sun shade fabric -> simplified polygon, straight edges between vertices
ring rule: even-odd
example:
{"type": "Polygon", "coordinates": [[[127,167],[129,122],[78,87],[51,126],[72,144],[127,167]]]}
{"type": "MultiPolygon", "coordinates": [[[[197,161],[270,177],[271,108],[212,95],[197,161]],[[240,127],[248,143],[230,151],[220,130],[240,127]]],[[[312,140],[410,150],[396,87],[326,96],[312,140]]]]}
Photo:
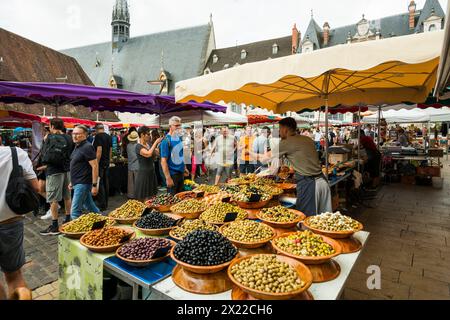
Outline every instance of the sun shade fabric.
{"type": "Polygon", "coordinates": [[[79,106],[89,107],[93,111],[111,111],[155,114],[162,113],[176,112],[188,110],[210,110],[218,112],[226,112],[226,107],[210,103],[176,103],[174,97],[148,94],[141,94],[118,89],[95,87],[91,86],[57,83],[0,82],[0,102],[9,103],[21,103],[30,104],[41,103],[60,106],[68,104],[79,106]]]}
{"type": "MultiPolygon", "coordinates": [[[[441,61],[439,66],[437,82],[436,87],[434,94],[437,96],[444,93],[450,85],[450,21],[448,18],[450,15],[450,0],[447,0],[447,12],[445,24],[445,34],[442,49],[441,57],[441,61]]],[[[450,94],[445,94],[446,98],[450,97],[450,94]]]]}
{"type": "Polygon", "coordinates": [[[393,104],[405,101],[417,103],[424,102],[435,84],[444,31],[431,32],[351,44],[340,45],[307,53],[293,55],[281,58],[246,64],[222,71],[183,81],[176,84],[176,101],[220,101],[242,103],[272,110],[276,113],[284,113],[288,111],[299,111],[303,109],[316,109],[322,107],[327,97],[329,106],[368,104],[393,104]]]}
{"type": "Polygon", "coordinates": [[[153,95],[154,103],[151,107],[147,107],[129,105],[121,106],[117,108],[113,108],[105,106],[95,106],[90,109],[96,111],[116,111],[124,113],[126,112],[130,113],[145,114],[164,114],[180,112],[185,112],[198,110],[201,111],[226,112],[227,107],[207,102],[203,103],[198,103],[194,101],[183,103],[175,103],[175,97],[171,96],[163,96],[153,95]]]}

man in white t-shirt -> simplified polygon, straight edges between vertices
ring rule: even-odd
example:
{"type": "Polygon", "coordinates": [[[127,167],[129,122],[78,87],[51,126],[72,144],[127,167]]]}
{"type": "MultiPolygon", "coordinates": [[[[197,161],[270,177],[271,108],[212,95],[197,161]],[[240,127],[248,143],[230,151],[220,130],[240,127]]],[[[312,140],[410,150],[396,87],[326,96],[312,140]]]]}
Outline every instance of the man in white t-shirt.
{"type": "Polygon", "coordinates": [[[320,143],[323,136],[319,128],[318,127],[314,133],[314,140],[317,152],[318,150],[319,152],[321,145],[320,143]]]}
{"type": "Polygon", "coordinates": [[[231,178],[232,171],[234,163],[234,156],[237,146],[236,140],[233,136],[229,134],[229,130],[227,126],[223,126],[221,131],[221,135],[216,138],[213,145],[211,153],[217,152],[217,162],[218,166],[216,175],[215,184],[218,185],[224,172],[227,179],[231,178]]]}
{"type": "MultiPolygon", "coordinates": [[[[23,220],[23,216],[15,214],[9,207],[6,202],[6,191],[8,183],[13,167],[11,151],[9,147],[0,146],[0,182],[0,267],[5,276],[5,278],[8,288],[8,296],[12,295],[16,289],[28,290],[24,279],[21,272],[21,268],[25,263],[25,255],[23,247],[24,229],[23,220]]],[[[36,175],[33,169],[33,165],[26,152],[20,148],[16,148],[17,152],[19,165],[23,168],[24,178],[29,181],[34,189],[39,193],[39,187],[36,175]]],[[[7,298],[0,283],[0,300],[7,298]]]]}

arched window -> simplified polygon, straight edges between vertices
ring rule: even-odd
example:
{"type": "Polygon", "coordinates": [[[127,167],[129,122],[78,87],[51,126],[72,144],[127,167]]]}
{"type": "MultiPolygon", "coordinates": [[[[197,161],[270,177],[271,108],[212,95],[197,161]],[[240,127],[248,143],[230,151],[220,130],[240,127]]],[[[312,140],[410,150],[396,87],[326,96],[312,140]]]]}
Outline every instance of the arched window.
{"type": "Polygon", "coordinates": [[[279,48],[277,44],[275,44],[277,43],[273,44],[272,49],[272,54],[274,55],[278,54],[278,52],[279,48]]]}
{"type": "Polygon", "coordinates": [[[435,24],[431,24],[429,27],[428,31],[431,31],[429,32],[434,31],[437,29],[435,24]]]}
{"type": "Polygon", "coordinates": [[[241,52],[241,59],[246,59],[247,55],[247,51],[243,49],[241,52]]]}
{"type": "Polygon", "coordinates": [[[225,64],[224,67],[224,69],[228,69],[229,68],[229,64],[225,64]]]}
{"type": "Polygon", "coordinates": [[[215,53],[213,56],[213,63],[217,63],[219,59],[217,55],[215,53]]]}

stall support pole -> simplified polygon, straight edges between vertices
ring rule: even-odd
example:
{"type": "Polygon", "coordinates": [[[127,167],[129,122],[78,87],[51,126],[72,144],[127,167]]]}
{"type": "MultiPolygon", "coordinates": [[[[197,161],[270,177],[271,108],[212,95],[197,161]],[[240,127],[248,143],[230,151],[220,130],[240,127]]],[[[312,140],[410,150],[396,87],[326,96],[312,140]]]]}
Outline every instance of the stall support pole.
{"type": "Polygon", "coordinates": [[[381,132],[381,105],[379,105],[378,108],[378,129],[377,146],[378,150],[380,150],[380,146],[381,132]]]}
{"type": "Polygon", "coordinates": [[[328,111],[329,113],[328,104],[328,95],[325,99],[325,155],[326,173],[325,175],[328,182],[328,169],[329,165],[328,158],[328,146],[329,148],[328,141],[328,132],[329,134],[328,125],[328,111]]]}
{"type": "Polygon", "coordinates": [[[357,134],[358,138],[358,143],[357,141],[358,148],[357,152],[358,154],[358,172],[360,172],[360,146],[361,128],[361,104],[359,104],[358,107],[358,130],[357,134]]]}

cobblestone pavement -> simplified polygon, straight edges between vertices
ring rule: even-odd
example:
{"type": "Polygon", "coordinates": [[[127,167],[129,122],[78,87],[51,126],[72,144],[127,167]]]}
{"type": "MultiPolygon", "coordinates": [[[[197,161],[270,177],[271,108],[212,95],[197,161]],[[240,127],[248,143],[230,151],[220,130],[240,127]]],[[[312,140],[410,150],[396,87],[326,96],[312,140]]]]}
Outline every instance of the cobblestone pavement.
{"type": "Polygon", "coordinates": [[[343,295],[343,299],[433,299],[437,300],[450,299],[450,171],[449,162],[445,161],[442,175],[444,179],[444,188],[440,190],[429,187],[399,184],[393,184],[384,186],[379,194],[376,208],[365,209],[359,218],[367,231],[371,232],[367,245],[347,282],[343,295]],[[379,265],[381,270],[381,290],[368,290],[366,283],[369,276],[366,271],[369,265],[379,265]]]}
{"type": "MultiPolygon", "coordinates": [[[[364,224],[366,230],[371,232],[367,245],[346,284],[342,297],[344,299],[450,299],[450,272],[448,268],[450,261],[450,169],[449,162],[444,162],[443,177],[445,178],[443,190],[411,185],[393,184],[384,186],[379,193],[376,200],[372,201],[375,207],[362,210],[354,216],[364,224]],[[381,290],[368,290],[366,283],[369,276],[366,272],[369,265],[378,265],[381,269],[381,290]]],[[[35,299],[54,299],[58,296],[57,279],[57,237],[41,237],[38,233],[40,229],[47,227],[47,223],[28,216],[26,226],[26,235],[25,246],[29,263],[25,269],[25,276],[31,288],[36,289],[32,294],[35,299]]],[[[110,209],[119,206],[126,200],[122,195],[110,199],[110,209]]]]}

